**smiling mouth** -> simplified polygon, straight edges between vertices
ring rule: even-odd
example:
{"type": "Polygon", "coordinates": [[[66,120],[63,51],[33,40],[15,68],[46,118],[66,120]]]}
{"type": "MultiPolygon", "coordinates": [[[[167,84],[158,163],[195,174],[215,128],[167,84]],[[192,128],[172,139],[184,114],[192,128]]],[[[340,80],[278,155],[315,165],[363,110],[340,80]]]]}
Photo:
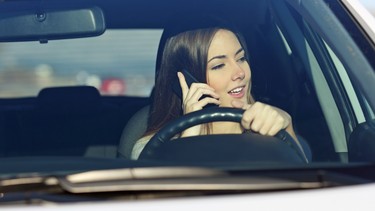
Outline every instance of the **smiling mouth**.
{"type": "Polygon", "coordinates": [[[242,87],[238,87],[228,92],[230,94],[238,95],[239,94],[242,92],[245,86],[240,86],[242,87]]]}

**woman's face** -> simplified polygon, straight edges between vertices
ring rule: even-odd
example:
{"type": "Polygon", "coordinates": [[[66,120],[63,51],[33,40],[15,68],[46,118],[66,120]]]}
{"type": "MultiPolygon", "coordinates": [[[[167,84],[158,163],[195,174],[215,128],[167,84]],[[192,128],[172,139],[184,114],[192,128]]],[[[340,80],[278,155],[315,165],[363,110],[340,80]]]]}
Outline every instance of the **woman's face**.
{"type": "Polygon", "coordinates": [[[238,100],[247,103],[249,93],[248,90],[250,85],[251,73],[250,68],[245,56],[245,52],[235,34],[227,30],[222,29],[217,31],[213,38],[208,51],[207,70],[207,75],[208,83],[220,96],[221,107],[232,107],[232,100],[238,100]]]}

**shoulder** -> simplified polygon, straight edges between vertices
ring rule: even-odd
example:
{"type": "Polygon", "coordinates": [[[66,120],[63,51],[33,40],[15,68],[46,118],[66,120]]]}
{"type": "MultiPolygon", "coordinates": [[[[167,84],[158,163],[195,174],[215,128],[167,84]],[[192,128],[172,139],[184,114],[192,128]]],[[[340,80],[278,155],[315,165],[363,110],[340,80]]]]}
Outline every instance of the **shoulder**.
{"type": "Polygon", "coordinates": [[[141,153],[145,146],[154,134],[150,134],[152,135],[145,136],[136,141],[136,142],[132,150],[131,157],[132,160],[137,160],[140,154],[141,153]]]}

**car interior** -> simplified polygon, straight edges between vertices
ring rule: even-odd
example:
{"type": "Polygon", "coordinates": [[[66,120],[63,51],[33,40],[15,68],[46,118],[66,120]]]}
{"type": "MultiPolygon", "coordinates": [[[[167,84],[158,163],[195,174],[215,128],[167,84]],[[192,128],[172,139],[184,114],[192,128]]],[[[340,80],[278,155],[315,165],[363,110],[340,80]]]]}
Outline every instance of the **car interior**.
{"type": "MultiPolygon", "coordinates": [[[[183,1],[176,1],[168,0],[161,3],[150,1],[131,1],[132,6],[128,8],[127,3],[119,1],[95,1],[80,1],[74,2],[74,7],[80,6],[95,5],[102,9],[105,19],[105,28],[118,30],[147,29],[164,29],[165,33],[161,36],[156,63],[155,69],[151,70],[156,72],[164,42],[168,35],[166,29],[176,27],[169,24],[175,15],[181,18],[188,17],[192,14],[197,13],[219,15],[234,23],[244,35],[250,54],[250,64],[252,72],[252,93],[256,100],[282,108],[292,116],[295,130],[310,146],[312,153],[312,161],[335,161],[340,160],[335,150],[330,131],[313,83],[309,74],[309,68],[302,61],[306,55],[300,53],[299,45],[287,40],[289,32],[285,32],[284,23],[269,1],[237,1],[242,3],[231,5],[229,11],[223,11],[223,6],[215,8],[211,1],[203,2],[199,0],[192,0],[187,4],[183,1]],[[173,10],[177,3],[183,5],[177,15],[173,10]]],[[[51,156],[78,156],[104,158],[122,158],[129,159],[132,147],[137,139],[141,137],[147,126],[148,111],[152,100],[151,91],[148,97],[122,96],[103,96],[93,86],[65,86],[47,87],[41,90],[36,97],[4,98],[0,99],[0,157],[51,156]]],[[[291,9],[287,7],[285,12],[289,12],[299,26],[304,24],[302,18],[291,9]]],[[[65,7],[73,7],[68,0],[65,7]]],[[[13,2],[12,8],[17,7],[17,2],[13,2]]],[[[226,1],[220,1],[221,4],[231,4],[226,1]]],[[[119,49],[122,43],[117,43],[119,49]]]]}

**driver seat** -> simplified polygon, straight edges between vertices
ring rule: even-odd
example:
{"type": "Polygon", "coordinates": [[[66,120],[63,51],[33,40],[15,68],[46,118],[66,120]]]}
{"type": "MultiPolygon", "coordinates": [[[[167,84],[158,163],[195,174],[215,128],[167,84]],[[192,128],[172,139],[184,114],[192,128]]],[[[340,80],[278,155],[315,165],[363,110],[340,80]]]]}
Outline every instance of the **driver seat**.
{"type": "Polygon", "coordinates": [[[117,152],[117,157],[121,158],[130,159],[131,159],[131,154],[136,141],[140,139],[146,131],[148,123],[148,119],[150,107],[151,106],[147,105],[139,110],[131,117],[123,130],[120,140],[119,146],[117,152]]]}

